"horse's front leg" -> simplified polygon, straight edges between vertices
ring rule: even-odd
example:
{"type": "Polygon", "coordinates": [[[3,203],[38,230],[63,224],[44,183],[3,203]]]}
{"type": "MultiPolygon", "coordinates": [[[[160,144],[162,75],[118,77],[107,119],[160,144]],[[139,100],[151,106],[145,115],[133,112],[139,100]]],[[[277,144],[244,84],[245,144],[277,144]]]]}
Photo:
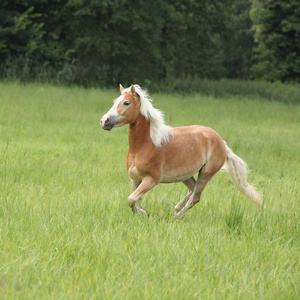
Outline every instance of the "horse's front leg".
{"type": "MultiPolygon", "coordinates": [[[[142,209],[141,209],[140,205],[141,199],[140,197],[136,202],[134,208],[132,208],[134,212],[136,212],[142,210],[141,214],[146,214],[146,211],[142,209]]],[[[136,190],[139,185],[140,185],[141,181],[136,181],[132,179],[131,180],[131,189],[132,193],[136,190]]]]}
{"type": "Polygon", "coordinates": [[[148,191],[154,187],[158,183],[151,177],[149,176],[144,178],[140,184],[139,183],[132,180],[131,183],[132,188],[133,192],[132,193],[129,197],[128,199],[128,203],[131,208],[133,212],[142,215],[148,215],[146,211],[144,209],[140,208],[140,204],[139,203],[141,199],[142,196],[148,191]]]}

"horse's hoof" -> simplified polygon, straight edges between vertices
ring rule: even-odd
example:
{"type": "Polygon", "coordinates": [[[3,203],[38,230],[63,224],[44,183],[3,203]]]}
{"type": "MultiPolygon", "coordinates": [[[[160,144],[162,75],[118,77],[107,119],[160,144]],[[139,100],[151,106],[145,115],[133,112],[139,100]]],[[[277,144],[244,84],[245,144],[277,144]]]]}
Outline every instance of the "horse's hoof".
{"type": "Polygon", "coordinates": [[[137,215],[149,217],[149,213],[148,213],[143,209],[139,209],[136,211],[137,215]]]}
{"type": "Polygon", "coordinates": [[[182,213],[181,211],[176,213],[175,211],[175,214],[174,219],[182,219],[184,215],[184,213],[182,213]]]}

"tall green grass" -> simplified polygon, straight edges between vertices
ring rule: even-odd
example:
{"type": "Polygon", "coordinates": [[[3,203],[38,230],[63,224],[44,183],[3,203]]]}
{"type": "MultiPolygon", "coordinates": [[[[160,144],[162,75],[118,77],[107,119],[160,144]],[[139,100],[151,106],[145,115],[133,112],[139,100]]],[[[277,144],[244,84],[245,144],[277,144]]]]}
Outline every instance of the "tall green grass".
{"type": "Polygon", "coordinates": [[[300,106],[270,101],[257,101],[253,98],[232,96],[216,97],[199,95],[153,94],[154,105],[164,111],[166,122],[172,126],[200,124],[212,127],[219,132],[236,154],[243,158],[252,170],[249,180],[263,193],[267,211],[260,211],[234,187],[226,173],[217,174],[204,191],[201,202],[188,212],[183,220],[173,220],[174,205],[187,193],[183,184],[158,185],[144,197],[142,204],[150,214],[150,218],[141,218],[133,215],[127,205],[127,198],[130,193],[129,179],[125,167],[125,159],[128,145],[126,126],[105,133],[99,126],[100,117],[110,108],[119,90],[106,90],[57,87],[39,84],[20,85],[15,83],[0,83],[0,299],[36,299],[40,298],[63,299],[299,299],[299,173],[300,106]]]}

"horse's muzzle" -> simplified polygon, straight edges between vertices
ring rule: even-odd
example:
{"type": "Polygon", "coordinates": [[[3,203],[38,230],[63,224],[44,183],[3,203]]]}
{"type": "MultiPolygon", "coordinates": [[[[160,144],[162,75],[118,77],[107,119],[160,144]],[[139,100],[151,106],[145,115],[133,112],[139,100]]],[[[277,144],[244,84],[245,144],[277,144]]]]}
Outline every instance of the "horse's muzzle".
{"type": "Polygon", "coordinates": [[[104,130],[108,130],[108,131],[112,130],[112,129],[114,126],[114,124],[107,124],[109,125],[105,125],[103,128],[104,130]]]}
{"type": "Polygon", "coordinates": [[[103,129],[106,130],[111,131],[115,124],[113,123],[115,122],[112,122],[111,118],[110,118],[106,116],[104,116],[100,121],[100,123],[103,129]]]}

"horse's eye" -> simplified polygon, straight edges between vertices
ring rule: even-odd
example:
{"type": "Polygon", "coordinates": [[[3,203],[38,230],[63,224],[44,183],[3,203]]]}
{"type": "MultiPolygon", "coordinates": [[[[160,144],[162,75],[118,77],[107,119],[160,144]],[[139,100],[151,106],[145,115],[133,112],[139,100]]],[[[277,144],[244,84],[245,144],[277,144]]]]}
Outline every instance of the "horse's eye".
{"type": "Polygon", "coordinates": [[[125,101],[123,104],[126,106],[129,106],[131,103],[129,101],[125,101]]]}

